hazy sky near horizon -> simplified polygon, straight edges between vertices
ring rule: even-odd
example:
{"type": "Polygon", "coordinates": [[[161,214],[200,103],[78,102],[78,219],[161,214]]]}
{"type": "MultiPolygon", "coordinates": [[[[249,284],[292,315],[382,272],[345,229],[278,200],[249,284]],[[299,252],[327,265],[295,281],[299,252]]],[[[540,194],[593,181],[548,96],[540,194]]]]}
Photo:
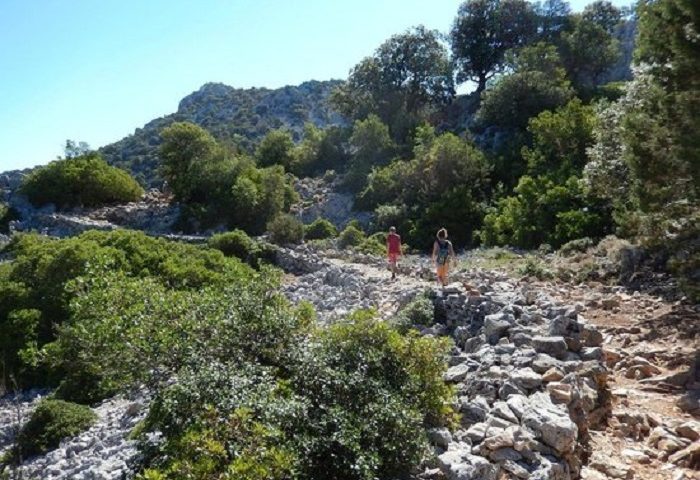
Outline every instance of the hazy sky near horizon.
{"type": "MultiPolygon", "coordinates": [[[[346,78],[350,68],[392,35],[417,24],[448,32],[461,1],[450,0],[356,0],[352,2],[333,2],[325,0],[0,0],[0,171],[45,164],[62,153],[65,140],[86,141],[94,148],[119,140],[152,119],[176,111],[179,100],[207,82],[221,82],[238,88],[290,86],[312,79],[346,78]]],[[[579,12],[589,0],[571,0],[572,9],[579,12]]],[[[632,1],[612,0],[618,7],[632,1]]]]}

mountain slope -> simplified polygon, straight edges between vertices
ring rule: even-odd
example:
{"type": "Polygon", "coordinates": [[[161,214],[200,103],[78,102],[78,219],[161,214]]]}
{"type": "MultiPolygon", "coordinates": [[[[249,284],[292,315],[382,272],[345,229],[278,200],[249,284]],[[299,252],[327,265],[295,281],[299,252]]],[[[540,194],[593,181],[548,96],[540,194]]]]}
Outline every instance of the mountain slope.
{"type": "Polygon", "coordinates": [[[332,90],[343,82],[336,80],[325,81],[309,81],[296,86],[287,86],[277,89],[258,88],[238,89],[219,83],[208,83],[181,100],[177,112],[148,122],[143,128],[136,129],[135,133],[104,147],[99,150],[110,164],[129,170],[140,181],[150,186],[158,184],[160,180],[157,170],[161,130],[175,121],[189,121],[204,127],[222,142],[237,144],[248,150],[269,130],[282,127],[287,127],[298,141],[305,123],[310,122],[319,127],[342,124],[343,118],[332,110],[327,100],[332,90]]]}

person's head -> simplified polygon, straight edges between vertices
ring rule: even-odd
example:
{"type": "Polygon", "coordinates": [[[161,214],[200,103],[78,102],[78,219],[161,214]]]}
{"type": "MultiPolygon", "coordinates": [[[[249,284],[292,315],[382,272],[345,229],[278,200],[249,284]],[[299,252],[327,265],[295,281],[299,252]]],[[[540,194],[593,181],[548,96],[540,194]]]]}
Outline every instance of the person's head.
{"type": "Polygon", "coordinates": [[[396,233],[396,228],[393,226],[392,225],[389,229],[389,232],[392,233],[396,233]]]}
{"type": "Polygon", "coordinates": [[[441,240],[443,240],[447,239],[448,236],[447,231],[445,228],[441,228],[437,233],[437,238],[441,240]]]}

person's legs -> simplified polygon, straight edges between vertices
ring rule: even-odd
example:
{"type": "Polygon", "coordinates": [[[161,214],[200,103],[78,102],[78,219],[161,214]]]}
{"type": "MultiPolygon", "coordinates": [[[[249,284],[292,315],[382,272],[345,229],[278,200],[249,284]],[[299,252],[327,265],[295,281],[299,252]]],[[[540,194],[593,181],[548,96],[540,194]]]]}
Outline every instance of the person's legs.
{"type": "Polygon", "coordinates": [[[446,285],[446,265],[438,263],[436,267],[437,279],[438,284],[442,286],[446,285]]]}
{"type": "Polygon", "coordinates": [[[397,263],[398,259],[396,254],[389,254],[389,261],[390,267],[392,274],[392,279],[396,278],[397,272],[397,263]]]}

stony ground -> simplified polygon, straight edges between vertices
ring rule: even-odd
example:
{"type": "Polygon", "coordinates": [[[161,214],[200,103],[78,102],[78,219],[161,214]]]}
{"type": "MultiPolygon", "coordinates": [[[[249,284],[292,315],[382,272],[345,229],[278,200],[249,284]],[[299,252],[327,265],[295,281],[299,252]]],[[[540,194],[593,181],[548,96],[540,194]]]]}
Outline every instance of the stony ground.
{"type": "MultiPolygon", "coordinates": [[[[282,251],[279,261],[287,272],[282,290],[293,301],[307,300],[314,304],[322,322],[334,322],[356,308],[376,308],[382,318],[388,318],[423,291],[429,291],[440,317],[435,324],[420,327],[424,335],[451,335],[456,343],[445,380],[455,384],[460,398],[455,406],[462,413],[462,425],[454,431],[438,430],[430,432],[436,455],[421,476],[432,479],[580,478],[700,479],[700,420],[698,372],[700,313],[697,306],[666,301],[647,293],[631,293],[620,287],[524,279],[506,270],[464,266],[451,277],[456,281],[448,290],[436,289],[427,257],[405,257],[399,279],[392,281],[383,260],[365,255],[315,251],[305,248],[282,251]]],[[[136,452],[128,434],[145,410],[140,399],[115,398],[97,407],[99,424],[77,438],[63,442],[58,450],[25,464],[25,471],[37,478],[121,478],[136,452]]],[[[0,449],[8,443],[17,402],[0,403],[0,449]]],[[[35,400],[35,393],[20,401],[25,417],[35,400]]]]}

